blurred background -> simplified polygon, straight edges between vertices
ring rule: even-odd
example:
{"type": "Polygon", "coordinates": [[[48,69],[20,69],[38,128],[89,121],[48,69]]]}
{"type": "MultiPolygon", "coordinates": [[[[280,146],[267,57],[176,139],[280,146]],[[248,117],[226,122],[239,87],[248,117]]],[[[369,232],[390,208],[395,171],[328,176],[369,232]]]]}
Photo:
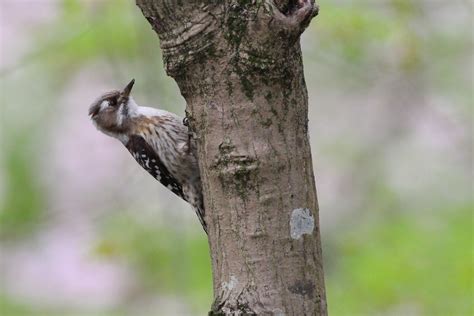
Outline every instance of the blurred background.
{"type": "MultiPolygon", "coordinates": [[[[132,77],[137,79],[134,95],[139,104],[157,106],[183,115],[185,104],[173,80],[164,74],[158,39],[132,0],[0,0],[0,257],[0,315],[205,315],[212,301],[211,273],[207,242],[191,209],[161,186],[133,161],[121,143],[96,131],[86,115],[89,104],[104,91],[123,87],[132,77]]],[[[465,0],[320,0],[321,11],[303,36],[304,65],[309,93],[311,138],[319,200],[329,311],[331,315],[473,315],[473,171],[472,167],[473,123],[473,36],[472,1],[465,0]]]]}

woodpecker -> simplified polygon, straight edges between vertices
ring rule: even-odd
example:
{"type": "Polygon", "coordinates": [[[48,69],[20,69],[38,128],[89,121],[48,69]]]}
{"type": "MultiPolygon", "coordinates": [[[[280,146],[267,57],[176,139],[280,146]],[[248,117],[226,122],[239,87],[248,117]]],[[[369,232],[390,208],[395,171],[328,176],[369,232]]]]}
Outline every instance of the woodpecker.
{"type": "Polygon", "coordinates": [[[190,204],[195,211],[206,233],[207,227],[204,219],[205,211],[203,203],[202,188],[196,153],[193,143],[190,139],[186,121],[174,114],[163,110],[149,107],[138,106],[130,94],[135,81],[133,78],[122,91],[116,90],[103,94],[89,107],[89,116],[97,129],[107,135],[118,139],[128,150],[134,158],[146,171],[167,188],[190,204]]]}

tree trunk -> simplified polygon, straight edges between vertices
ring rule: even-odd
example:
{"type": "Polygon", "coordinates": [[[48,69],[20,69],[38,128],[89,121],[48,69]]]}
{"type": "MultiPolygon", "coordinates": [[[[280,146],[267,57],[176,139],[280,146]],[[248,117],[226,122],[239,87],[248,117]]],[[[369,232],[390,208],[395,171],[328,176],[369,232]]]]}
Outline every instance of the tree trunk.
{"type": "Polygon", "coordinates": [[[187,103],[187,115],[190,127],[196,140],[204,193],[213,271],[214,302],[210,314],[248,314],[327,315],[319,228],[318,209],[308,132],[308,107],[299,37],[319,9],[312,0],[137,0],[138,6],[159,36],[166,70],[176,81],[187,103]]]}

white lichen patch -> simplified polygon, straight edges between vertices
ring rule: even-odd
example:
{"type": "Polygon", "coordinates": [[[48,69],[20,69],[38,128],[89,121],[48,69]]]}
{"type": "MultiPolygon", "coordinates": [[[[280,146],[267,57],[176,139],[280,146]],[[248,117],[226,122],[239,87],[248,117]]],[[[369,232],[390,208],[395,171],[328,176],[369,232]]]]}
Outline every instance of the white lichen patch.
{"type": "Polygon", "coordinates": [[[237,287],[238,282],[237,278],[235,276],[231,276],[229,282],[222,282],[222,288],[224,291],[224,292],[228,291],[228,292],[232,291],[235,287],[236,285],[237,287]]]}
{"type": "Polygon", "coordinates": [[[285,314],[281,309],[277,308],[272,311],[272,315],[277,316],[285,316],[285,314]]]}
{"type": "Polygon", "coordinates": [[[290,223],[290,232],[291,238],[295,239],[299,239],[303,234],[312,234],[314,227],[314,219],[309,209],[298,208],[293,210],[291,214],[290,223]]]}

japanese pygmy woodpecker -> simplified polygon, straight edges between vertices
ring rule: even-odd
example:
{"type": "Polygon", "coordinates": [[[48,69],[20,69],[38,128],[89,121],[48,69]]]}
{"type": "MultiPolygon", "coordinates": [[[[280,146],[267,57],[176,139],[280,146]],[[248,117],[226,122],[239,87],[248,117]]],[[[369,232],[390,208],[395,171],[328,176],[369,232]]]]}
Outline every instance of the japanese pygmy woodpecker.
{"type": "Polygon", "coordinates": [[[111,91],[100,96],[89,108],[89,114],[92,121],[98,130],[121,141],[139,164],[158,181],[174,193],[189,203],[195,211],[206,233],[207,229],[204,217],[205,213],[203,201],[201,181],[195,149],[190,140],[188,128],[180,117],[172,113],[162,110],[149,107],[137,106],[130,94],[135,81],[131,81],[122,91],[111,91]]]}

